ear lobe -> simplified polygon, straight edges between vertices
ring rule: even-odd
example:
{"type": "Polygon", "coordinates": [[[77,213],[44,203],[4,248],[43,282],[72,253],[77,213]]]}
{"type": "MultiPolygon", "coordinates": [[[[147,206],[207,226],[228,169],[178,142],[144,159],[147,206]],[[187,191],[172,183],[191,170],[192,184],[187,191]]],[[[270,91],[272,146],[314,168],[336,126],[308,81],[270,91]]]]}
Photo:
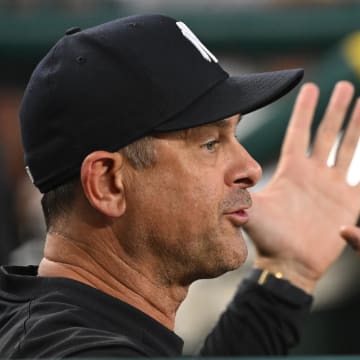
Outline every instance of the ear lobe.
{"type": "Polygon", "coordinates": [[[95,151],[88,155],[84,160],[81,167],[81,181],[85,195],[92,207],[108,217],[119,217],[125,212],[126,206],[123,177],[124,169],[123,170],[124,163],[122,155],[119,153],[112,153],[104,151],[95,151]]]}

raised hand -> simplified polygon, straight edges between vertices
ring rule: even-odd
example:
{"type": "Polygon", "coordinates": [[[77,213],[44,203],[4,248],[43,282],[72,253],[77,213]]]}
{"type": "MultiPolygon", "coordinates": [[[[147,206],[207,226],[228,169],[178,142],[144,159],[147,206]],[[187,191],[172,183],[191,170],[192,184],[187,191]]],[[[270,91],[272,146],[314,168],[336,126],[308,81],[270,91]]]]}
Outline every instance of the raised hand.
{"type": "Polygon", "coordinates": [[[253,195],[253,206],[250,210],[250,220],[245,229],[253,240],[257,249],[256,267],[282,272],[284,277],[311,293],[317,280],[336,259],[341,252],[345,244],[340,234],[341,225],[356,223],[360,205],[360,185],[351,186],[346,182],[347,173],[360,133],[360,100],[357,101],[337,154],[334,166],[328,168],[327,163],[330,150],[337,137],[353,96],[353,86],[347,82],[339,82],[335,87],[323,119],[318,129],[310,154],[309,155],[310,129],[317,102],[319,90],[314,84],[305,84],[302,88],[296,102],[286,135],[277,169],[272,179],[263,191],[253,195]]]}

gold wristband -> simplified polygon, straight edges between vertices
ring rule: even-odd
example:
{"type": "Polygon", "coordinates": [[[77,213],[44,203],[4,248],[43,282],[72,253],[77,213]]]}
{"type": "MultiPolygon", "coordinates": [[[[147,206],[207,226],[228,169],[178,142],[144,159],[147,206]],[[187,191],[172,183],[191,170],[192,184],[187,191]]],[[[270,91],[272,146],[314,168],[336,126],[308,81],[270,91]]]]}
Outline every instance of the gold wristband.
{"type": "Polygon", "coordinates": [[[260,270],[262,269],[258,269],[262,272],[261,273],[257,281],[257,282],[259,285],[263,285],[266,283],[268,276],[273,276],[278,279],[282,279],[283,278],[283,274],[280,272],[276,272],[274,273],[266,269],[260,270]]]}
{"type": "Polygon", "coordinates": [[[310,306],[312,300],[312,296],[304,291],[303,289],[293,285],[288,280],[283,277],[283,273],[277,271],[273,272],[267,269],[253,268],[245,280],[249,281],[245,283],[245,287],[259,286],[264,289],[258,291],[267,291],[271,293],[279,299],[285,300],[293,304],[304,306],[310,306]]]}

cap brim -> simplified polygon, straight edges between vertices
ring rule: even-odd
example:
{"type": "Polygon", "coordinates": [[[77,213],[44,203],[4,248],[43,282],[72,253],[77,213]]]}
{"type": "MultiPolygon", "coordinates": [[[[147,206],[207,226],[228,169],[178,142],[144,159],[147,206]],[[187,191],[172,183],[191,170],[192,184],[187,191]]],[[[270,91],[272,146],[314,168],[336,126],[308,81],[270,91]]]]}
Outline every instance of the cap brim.
{"type": "Polygon", "coordinates": [[[179,130],[194,127],[213,122],[238,114],[244,115],[267,105],[278,99],[287,93],[297,85],[301,80],[303,76],[303,69],[293,69],[273,72],[246,74],[227,78],[216,85],[185,109],[167,121],[156,127],[155,131],[163,132],[179,130]]]}

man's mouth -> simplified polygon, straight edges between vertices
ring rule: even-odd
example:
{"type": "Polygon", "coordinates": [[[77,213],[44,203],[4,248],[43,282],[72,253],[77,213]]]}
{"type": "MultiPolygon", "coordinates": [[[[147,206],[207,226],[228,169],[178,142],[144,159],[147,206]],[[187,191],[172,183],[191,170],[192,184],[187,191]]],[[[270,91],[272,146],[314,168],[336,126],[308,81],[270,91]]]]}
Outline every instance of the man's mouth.
{"type": "Polygon", "coordinates": [[[237,210],[225,213],[226,216],[237,226],[241,226],[245,225],[248,221],[249,220],[249,216],[246,210],[248,208],[243,208],[241,209],[237,209],[237,210]]]}

